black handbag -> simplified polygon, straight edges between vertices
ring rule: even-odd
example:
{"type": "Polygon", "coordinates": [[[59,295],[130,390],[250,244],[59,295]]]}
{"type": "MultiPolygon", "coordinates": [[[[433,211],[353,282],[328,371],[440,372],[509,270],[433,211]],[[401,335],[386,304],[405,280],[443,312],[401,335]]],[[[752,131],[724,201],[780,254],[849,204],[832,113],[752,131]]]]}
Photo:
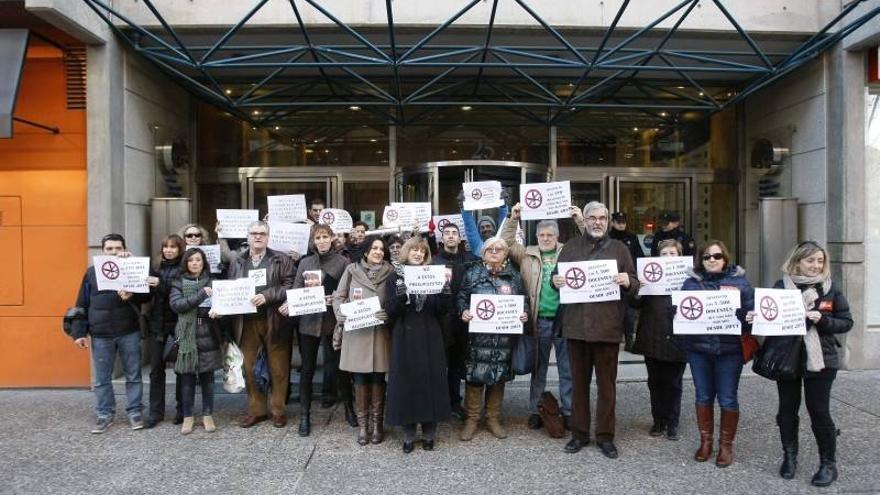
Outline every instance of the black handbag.
{"type": "Polygon", "coordinates": [[[172,335],[168,335],[170,336],[166,337],[163,349],[163,360],[166,362],[175,361],[177,357],[179,346],[178,340],[172,335]]]}
{"type": "Polygon", "coordinates": [[[534,372],[537,351],[536,350],[537,344],[534,336],[526,334],[518,335],[517,343],[514,347],[511,366],[516,375],[525,375],[534,372]]]}
{"type": "Polygon", "coordinates": [[[773,380],[792,380],[798,378],[801,374],[803,345],[802,338],[798,337],[770,337],[766,338],[763,345],[757,353],[751,369],[756,373],[763,377],[773,380]]]}

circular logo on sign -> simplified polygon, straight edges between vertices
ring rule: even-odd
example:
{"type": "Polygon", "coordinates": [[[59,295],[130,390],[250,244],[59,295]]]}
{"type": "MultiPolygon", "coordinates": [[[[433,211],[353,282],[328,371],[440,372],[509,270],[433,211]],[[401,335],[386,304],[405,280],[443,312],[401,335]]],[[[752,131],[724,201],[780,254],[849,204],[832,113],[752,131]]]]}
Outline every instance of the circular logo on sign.
{"type": "Polygon", "coordinates": [[[471,193],[471,197],[475,200],[480,200],[482,197],[482,191],[479,189],[473,189],[471,193]]]}
{"type": "Polygon", "coordinates": [[[779,310],[777,302],[772,298],[768,296],[763,296],[760,302],[760,310],[764,318],[768,321],[772,321],[776,319],[779,314],[779,310]]]}
{"type": "Polygon", "coordinates": [[[703,313],[703,304],[697,297],[689,296],[682,300],[679,310],[680,314],[685,318],[689,320],[697,320],[703,313]]]}
{"type": "Polygon", "coordinates": [[[577,267],[573,267],[566,271],[565,276],[566,285],[573,289],[578,289],[582,288],[585,284],[586,280],[586,276],[583,270],[577,267]]]}
{"type": "Polygon", "coordinates": [[[488,320],[492,318],[495,313],[495,305],[489,300],[485,299],[478,302],[476,309],[477,317],[483,320],[488,320]]]}
{"type": "Polygon", "coordinates": [[[650,283],[655,283],[659,281],[663,275],[663,271],[662,266],[658,263],[654,262],[650,262],[644,267],[643,272],[646,281],[650,283]]]}
{"type": "Polygon", "coordinates": [[[524,198],[526,205],[530,208],[534,209],[540,207],[543,201],[542,196],[539,191],[535,189],[532,189],[527,191],[524,198]]]}
{"type": "Polygon", "coordinates": [[[324,211],[321,218],[322,218],[325,224],[332,224],[335,220],[335,215],[330,211],[324,211]]]}
{"type": "Polygon", "coordinates": [[[112,261],[107,261],[102,264],[101,269],[102,274],[108,279],[113,280],[117,279],[120,274],[120,270],[118,265],[112,261]]]}
{"type": "Polygon", "coordinates": [[[398,214],[397,210],[393,209],[389,209],[386,213],[386,218],[391,221],[393,221],[397,219],[398,218],[398,214]]]}
{"type": "Polygon", "coordinates": [[[438,223],[438,227],[441,232],[444,229],[451,223],[448,219],[441,219],[438,223]]]}

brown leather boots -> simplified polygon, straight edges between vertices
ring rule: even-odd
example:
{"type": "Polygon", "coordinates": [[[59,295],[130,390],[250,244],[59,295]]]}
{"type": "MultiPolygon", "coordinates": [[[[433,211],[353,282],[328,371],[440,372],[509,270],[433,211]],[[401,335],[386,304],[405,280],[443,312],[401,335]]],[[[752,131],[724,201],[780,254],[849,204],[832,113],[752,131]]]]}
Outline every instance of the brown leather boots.
{"type": "MultiPolygon", "coordinates": [[[[719,447],[716,459],[716,467],[728,467],[733,461],[733,444],[736,434],[739,416],[739,411],[721,409],[719,447]]],[[[693,458],[699,462],[706,462],[712,454],[714,426],[714,405],[696,405],[696,411],[698,428],[700,435],[700,445],[693,458]]]]}

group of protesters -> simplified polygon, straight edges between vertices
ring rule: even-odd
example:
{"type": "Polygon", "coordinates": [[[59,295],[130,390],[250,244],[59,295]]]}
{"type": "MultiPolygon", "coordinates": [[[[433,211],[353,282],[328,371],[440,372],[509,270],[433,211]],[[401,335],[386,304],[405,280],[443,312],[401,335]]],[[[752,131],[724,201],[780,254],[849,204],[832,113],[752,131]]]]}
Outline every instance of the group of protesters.
{"type": "MultiPolygon", "coordinates": [[[[286,426],[287,401],[299,395],[299,436],[310,436],[313,383],[319,349],[323,349],[322,407],[343,404],[346,422],[356,429],[359,445],[383,443],[386,425],[402,428],[402,451],[434,450],[438,423],[455,418],[463,423],[457,435],[466,442],[477,436],[483,416],[488,433],[502,440],[508,435],[502,420],[505,385],[514,379],[513,356],[521,338],[530,337],[535,341],[529,396],[529,428],[542,428],[539,403],[544,400],[551,349],[555,350],[562,423],[572,434],[563,451],[575,454],[592,441],[607,458],[618,458],[615,434],[617,369],[621,341],[627,340],[627,349],[645,356],[653,424],[646,434],[678,441],[683,373],[689,364],[694,386],[699,445],[693,459],[702,462],[714,455],[717,467],[731,465],[739,417],[738,385],[743,366],[752,356],[746,351],[754,315],[754,290],[722,241],[710,240],[698,248],[680,227],[678,214],[668,212],[650,250],[655,257],[694,255],[694,267],[681,290],[731,290],[739,292],[741,335],[676,335],[672,328],[676,309],[670,296],[641,295],[635,260],[644,253],[636,237],[626,232],[626,215],[595,201],[569,211],[581,234],[562,245],[557,220],[540,220],[534,228],[537,244],[525,247],[516,240],[524,207],[502,205],[495,216],[474,217],[470,211],[461,211],[467,243],[455,222],[389,235],[367,235],[368,226],[360,221],[344,236],[317,222],[324,203],[313,199],[308,210],[312,225],[308,253],[284,253],[268,248],[270,228],[266,221],[251,222],[242,249],[222,242],[221,274],[211,274],[202,245],[209,244],[209,230],[193,223],[164,238],[149,282],[150,294],[98,290],[93,267],[86,272],[76,304],[88,313],[71,335],[78,347],[92,346],[98,418],[92,433],[104,433],[112,423],[116,408],[110,379],[116,354],[120,354],[126,383],[127,415],[132,429],[151,428],[165,419],[165,369],[172,366],[177,378],[175,420],[184,435],[194,431],[194,392],[199,385],[202,395],[201,424],[208,433],[218,428],[212,416],[214,372],[222,368],[226,342],[236,342],[243,354],[248,408],[238,424],[246,429],[266,420],[279,429],[286,426]],[[561,305],[560,290],[566,282],[558,263],[613,259],[619,300],[561,305]],[[524,335],[468,332],[472,294],[521,295],[525,302],[520,315],[524,335]],[[211,309],[212,277],[236,279],[264,269],[251,302],[258,310],[253,314],[221,316],[211,309]],[[446,284],[438,294],[414,294],[407,289],[404,266],[445,265],[446,284]],[[151,364],[148,416],[143,418],[140,366],[139,304],[151,302],[149,332],[151,364]],[[287,289],[323,286],[327,308],[323,313],[289,317],[287,289]],[[382,304],[374,326],[346,331],[342,304],[376,296],[382,304]],[[291,393],[290,368],[294,343],[300,354],[298,393],[291,393]],[[268,391],[253,368],[262,359],[267,364],[268,391]],[[590,384],[595,372],[598,392],[594,408],[590,402],[590,384]],[[721,407],[716,448],[715,401],[721,407]]],[[[796,376],[777,380],[779,399],[778,423],[784,452],[780,475],[790,480],[795,474],[798,452],[798,416],[802,388],[821,463],[811,483],[824,487],[836,480],[836,428],[829,412],[830,392],[839,364],[836,335],[847,332],[853,324],[845,297],[831,280],[828,253],[818,243],[806,241],[793,248],[776,287],[802,291],[807,320],[806,336],[765,338],[763,346],[795,339],[800,358],[796,376]]],[[[104,255],[127,255],[124,237],[111,233],[101,240],[104,255]]]]}

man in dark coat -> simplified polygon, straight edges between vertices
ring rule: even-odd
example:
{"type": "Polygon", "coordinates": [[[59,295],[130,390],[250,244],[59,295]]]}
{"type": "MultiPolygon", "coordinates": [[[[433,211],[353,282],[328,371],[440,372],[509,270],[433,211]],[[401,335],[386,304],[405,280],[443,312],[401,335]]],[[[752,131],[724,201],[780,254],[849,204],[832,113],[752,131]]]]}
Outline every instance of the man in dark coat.
{"type": "Polygon", "coordinates": [[[669,211],[663,213],[660,218],[661,229],[654,233],[651,248],[651,257],[659,256],[659,250],[657,247],[661,241],[668,239],[676,239],[683,247],[682,256],[693,256],[696,250],[695,243],[692,237],[681,228],[681,215],[677,212],[669,211]]]}

